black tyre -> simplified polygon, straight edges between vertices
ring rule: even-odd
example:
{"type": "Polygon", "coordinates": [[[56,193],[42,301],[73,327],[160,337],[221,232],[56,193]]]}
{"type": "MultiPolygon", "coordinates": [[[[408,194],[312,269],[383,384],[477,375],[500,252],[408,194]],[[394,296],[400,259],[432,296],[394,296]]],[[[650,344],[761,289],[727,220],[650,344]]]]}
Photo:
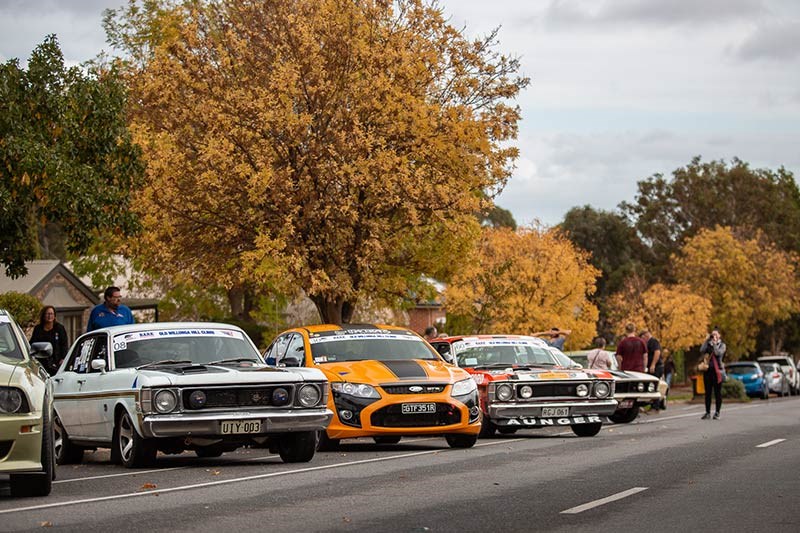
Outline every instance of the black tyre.
{"type": "Polygon", "coordinates": [[[317,442],[316,451],[335,451],[339,449],[340,439],[332,439],[327,436],[327,432],[325,430],[317,431],[317,442]]]}
{"type": "Polygon", "coordinates": [[[579,437],[591,437],[597,435],[601,429],[603,423],[591,423],[589,424],[575,424],[571,425],[571,430],[579,437]]]}
{"type": "Polygon", "coordinates": [[[477,434],[473,435],[461,434],[449,434],[445,436],[448,445],[452,448],[469,448],[473,447],[476,443],[478,438],[477,434]]]}
{"type": "Polygon", "coordinates": [[[287,463],[308,462],[313,458],[317,447],[317,431],[308,431],[302,432],[291,433],[281,436],[278,443],[278,452],[282,460],[287,463]]]}
{"type": "Polygon", "coordinates": [[[84,448],[77,446],[71,442],[58,416],[55,414],[53,422],[53,430],[54,454],[56,463],[60,465],[71,464],[77,464],[82,462],[84,454],[84,448]]]}
{"type": "Polygon", "coordinates": [[[619,423],[630,423],[638,417],[639,413],[639,408],[636,406],[630,408],[616,411],[608,417],[612,422],[619,423]]]}
{"type": "Polygon", "coordinates": [[[377,436],[372,438],[376,444],[398,444],[401,440],[401,436],[377,436]]]}
{"type": "Polygon", "coordinates": [[[194,450],[196,455],[201,458],[215,458],[219,457],[223,454],[224,450],[220,447],[214,446],[206,446],[208,447],[200,448],[194,450]]]}
{"type": "Polygon", "coordinates": [[[478,436],[481,438],[488,438],[493,437],[498,427],[484,416],[482,423],[480,432],[478,436]]]}
{"type": "Polygon", "coordinates": [[[10,474],[10,492],[13,497],[39,497],[49,495],[52,489],[52,482],[55,477],[55,461],[53,427],[50,421],[49,412],[45,405],[43,417],[42,430],[41,459],[43,471],[39,473],[10,474]]]}
{"type": "Polygon", "coordinates": [[[120,463],[127,468],[137,468],[152,465],[156,458],[157,450],[154,442],[150,439],[146,439],[140,436],[127,411],[123,411],[119,416],[114,431],[113,445],[116,449],[120,463]]]}
{"type": "Polygon", "coordinates": [[[761,399],[764,400],[768,400],[769,398],[769,391],[768,387],[765,387],[762,391],[761,399]]]}
{"type": "Polygon", "coordinates": [[[518,430],[519,428],[514,427],[502,426],[498,426],[497,428],[497,432],[503,435],[508,435],[515,434],[518,430]]]}

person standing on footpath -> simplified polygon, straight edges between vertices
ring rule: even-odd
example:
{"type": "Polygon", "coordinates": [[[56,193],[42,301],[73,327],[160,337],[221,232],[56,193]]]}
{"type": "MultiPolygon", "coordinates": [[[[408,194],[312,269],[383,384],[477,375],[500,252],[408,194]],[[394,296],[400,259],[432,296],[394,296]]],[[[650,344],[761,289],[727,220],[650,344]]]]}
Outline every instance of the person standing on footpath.
{"type": "Polygon", "coordinates": [[[652,335],[650,331],[645,329],[640,334],[640,336],[646,345],[648,357],[645,371],[659,378],[663,376],[664,369],[662,357],[661,359],[662,348],[659,341],[654,337],[652,335]]]}
{"type": "Polygon", "coordinates": [[[665,381],[668,386],[668,392],[671,387],[671,383],[676,371],[676,366],[673,358],[672,357],[671,352],[667,349],[663,349],[662,354],[664,361],[664,371],[665,381]]]}
{"type": "Polygon", "coordinates": [[[712,419],[716,420],[720,418],[720,412],[722,403],[723,361],[727,349],[725,344],[722,340],[719,328],[715,327],[702,345],[700,349],[701,354],[704,354],[704,361],[708,366],[704,373],[705,397],[705,413],[700,419],[710,419],[711,396],[713,391],[715,399],[715,412],[712,419]]]}
{"type": "Polygon", "coordinates": [[[425,329],[424,334],[424,339],[428,341],[430,341],[438,337],[438,332],[436,327],[434,326],[429,326],[425,329]]]}
{"type": "Polygon", "coordinates": [[[105,327],[118,325],[133,324],[134,320],[131,310],[126,306],[121,304],[121,290],[117,287],[112,286],[105,289],[104,294],[104,303],[99,304],[92,309],[87,326],[87,332],[105,327]]]}
{"type": "Polygon", "coordinates": [[[635,325],[631,323],[627,323],[625,328],[626,336],[617,344],[616,355],[619,365],[621,371],[632,371],[645,372],[647,361],[647,348],[644,342],[636,333],[635,325]]]}
{"type": "Polygon", "coordinates": [[[60,366],[69,348],[69,344],[66,330],[62,324],[56,321],[55,307],[47,305],[42,308],[39,318],[39,322],[34,328],[30,340],[31,343],[38,342],[49,342],[52,346],[52,353],[49,359],[43,364],[50,375],[55,374],[60,366]]]}
{"type": "Polygon", "coordinates": [[[587,358],[588,368],[592,369],[611,370],[612,368],[612,361],[610,352],[605,350],[606,342],[602,336],[595,337],[594,344],[595,348],[587,353],[587,358]]]}

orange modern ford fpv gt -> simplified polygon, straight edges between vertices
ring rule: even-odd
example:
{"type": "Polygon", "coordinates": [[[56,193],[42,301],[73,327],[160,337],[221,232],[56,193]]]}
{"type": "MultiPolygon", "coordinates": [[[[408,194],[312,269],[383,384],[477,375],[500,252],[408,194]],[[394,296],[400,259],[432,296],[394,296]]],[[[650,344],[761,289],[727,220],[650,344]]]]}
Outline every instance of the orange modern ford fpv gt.
{"type": "Polygon", "coordinates": [[[313,325],[288,330],[277,337],[264,354],[267,363],[279,366],[307,366],[322,369],[330,383],[329,408],[335,413],[328,429],[320,433],[320,449],[335,449],[344,438],[371,437],[379,444],[398,443],[402,436],[443,435],[451,447],[469,448],[475,444],[482,423],[476,384],[469,373],[447,362],[417,334],[405,328],[385,325],[313,325]]]}

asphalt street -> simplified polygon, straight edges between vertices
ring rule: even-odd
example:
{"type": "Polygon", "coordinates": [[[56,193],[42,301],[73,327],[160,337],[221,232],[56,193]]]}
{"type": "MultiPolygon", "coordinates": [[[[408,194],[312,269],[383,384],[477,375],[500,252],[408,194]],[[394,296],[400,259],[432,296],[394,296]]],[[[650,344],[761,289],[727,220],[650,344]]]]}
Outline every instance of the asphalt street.
{"type": "Polygon", "coordinates": [[[108,463],[108,451],[87,452],[84,464],[59,467],[53,493],[47,498],[11,499],[6,479],[0,477],[0,531],[47,529],[70,531],[350,531],[632,531],[800,531],[800,397],[724,405],[721,421],[700,421],[701,405],[677,404],[660,413],[641,416],[633,424],[606,425],[596,438],[579,438],[562,429],[525,430],[509,436],[483,440],[469,450],[449,449],[443,438],[409,438],[396,445],[377,446],[366,440],[344,442],[341,451],[318,453],[310,463],[286,464],[263,449],[246,449],[215,459],[199,459],[192,453],[160,457],[154,469],[130,470],[108,463]]]}

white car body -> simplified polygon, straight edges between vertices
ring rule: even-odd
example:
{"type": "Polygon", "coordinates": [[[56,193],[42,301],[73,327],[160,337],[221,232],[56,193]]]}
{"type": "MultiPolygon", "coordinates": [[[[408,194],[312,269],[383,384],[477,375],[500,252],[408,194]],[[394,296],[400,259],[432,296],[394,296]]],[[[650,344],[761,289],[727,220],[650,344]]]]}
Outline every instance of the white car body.
{"type": "Polygon", "coordinates": [[[87,333],[78,338],[53,379],[56,417],[56,455],[63,458],[59,446],[68,445],[73,449],[111,447],[113,460],[121,416],[127,414],[137,438],[164,452],[178,453],[186,449],[200,450],[198,456],[207,448],[226,451],[247,443],[264,444],[271,437],[279,438],[293,432],[316,432],[326,428],[333,414],[326,406],[328,383],[320,370],[309,368],[277,368],[264,364],[255,346],[242,330],[233,325],[208,323],[153,323],[109,327],[87,333]],[[316,388],[320,400],[307,408],[298,403],[300,390],[313,395],[306,385],[316,388]],[[243,357],[250,360],[208,364],[219,359],[243,357]],[[157,363],[163,360],[191,360],[187,363],[157,363]],[[184,351],[176,354],[163,351],[166,347],[184,351]],[[174,399],[175,409],[166,410],[174,399]]]}

